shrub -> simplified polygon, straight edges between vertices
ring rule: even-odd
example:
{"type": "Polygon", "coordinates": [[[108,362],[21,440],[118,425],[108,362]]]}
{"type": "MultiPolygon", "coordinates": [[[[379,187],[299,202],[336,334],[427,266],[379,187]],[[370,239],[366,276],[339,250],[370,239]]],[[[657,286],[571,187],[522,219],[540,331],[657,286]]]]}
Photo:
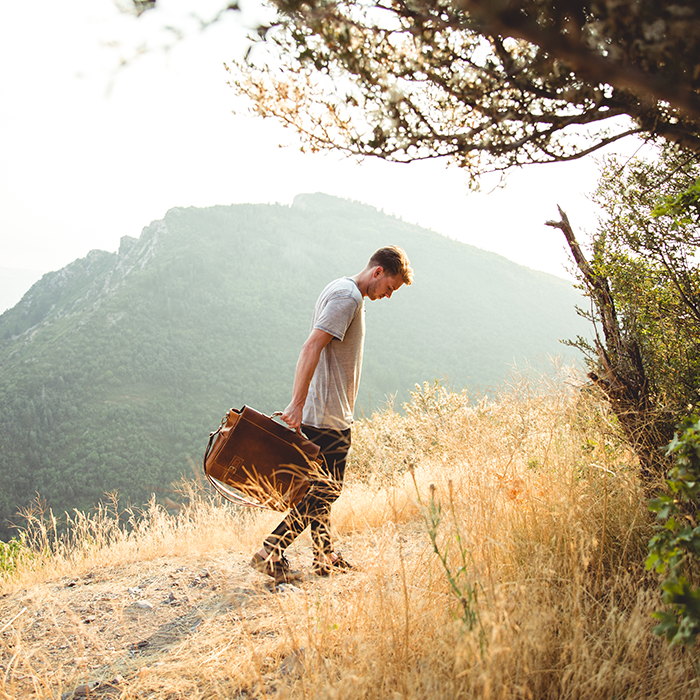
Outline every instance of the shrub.
{"type": "Polygon", "coordinates": [[[663,576],[661,584],[663,602],[670,607],[670,611],[656,611],[653,616],[660,621],[654,631],[663,636],[672,644],[688,645],[694,643],[700,630],[700,589],[692,583],[700,556],[700,528],[697,524],[697,505],[700,492],[700,417],[694,416],[683,421],[666,451],[668,456],[675,456],[675,464],[670,471],[667,482],[671,492],[649,501],[649,509],[657,514],[657,532],[650,542],[646,568],[655,570],[663,576]]]}

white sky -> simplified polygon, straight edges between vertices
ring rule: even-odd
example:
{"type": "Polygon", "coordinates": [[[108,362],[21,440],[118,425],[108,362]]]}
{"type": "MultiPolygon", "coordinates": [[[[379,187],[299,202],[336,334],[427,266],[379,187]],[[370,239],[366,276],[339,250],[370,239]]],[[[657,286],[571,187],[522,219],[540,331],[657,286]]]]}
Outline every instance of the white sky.
{"type": "Polygon", "coordinates": [[[169,51],[154,51],[118,70],[120,58],[131,55],[143,40],[155,45],[168,39],[158,28],[171,18],[181,26],[188,6],[207,18],[223,5],[225,0],[166,0],[165,10],[149,12],[137,20],[119,13],[111,0],[3,2],[0,32],[0,268],[20,268],[46,271],[58,269],[96,248],[115,251],[122,235],[139,236],[142,228],[174,207],[259,202],[289,203],[297,193],[319,191],[359,201],[464,242],[499,253],[523,265],[566,278],[568,262],[561,233],[543,224],[557,215],[557,203],[567,212],[575,228],[593,230],[596,214],[584,196],[596,185],[597,167],[592,158],[564,165],[535,166],[513,173],[505,190],[481,194],[469,194],[464,174],[439,162],[403,165],[368,159],[361,164],[335,154],[309,155],[301,154],[293,133],[268,120],[233,115],[234,93],[227,85],[223,62],[243,56],[243,43],[236,38],[233,13],[211,29],[183,41],[169,51]]]}

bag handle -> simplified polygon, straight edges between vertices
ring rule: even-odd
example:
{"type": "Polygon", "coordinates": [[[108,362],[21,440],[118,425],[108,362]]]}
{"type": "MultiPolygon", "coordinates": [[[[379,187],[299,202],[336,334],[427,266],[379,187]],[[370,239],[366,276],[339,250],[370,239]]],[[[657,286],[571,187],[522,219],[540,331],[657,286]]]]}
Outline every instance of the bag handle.
{"type": "MultiPolygon", "coordinates": [[[[280,425],[286,428],[291,432],[295,433],[302,436],[305,439],[310,441],[308,437],[303,432],[300,427],[298,431],[294,429],[289,427],[284,421],[275,421],[280,425]]],[[[275,411],[268,417],[273,418],[278,418],[282,416],[283,412],[281,411],[275,411]]]]}
{"type": "Polygon", "coordinates": [[[249,507],[253,507],[261,509],[270,510],[269,506],[245,498],[236,492],[230,489],[209,474],[207,474],[207,478],[216,491],[226,500],[230,501],[238,505],[249,507]]]}

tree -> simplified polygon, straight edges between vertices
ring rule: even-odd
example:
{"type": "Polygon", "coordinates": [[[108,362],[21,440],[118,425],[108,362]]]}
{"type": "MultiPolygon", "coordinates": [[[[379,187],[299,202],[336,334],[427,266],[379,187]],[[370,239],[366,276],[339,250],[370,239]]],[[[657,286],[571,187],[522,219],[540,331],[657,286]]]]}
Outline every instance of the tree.
{"type": "Polygon", "coordinates": [[[700,8],[694,0],[682,0],[672,5],[662,0],[577,0],[495,2],[491,0],[336,0],[276,0],[277,20],[262,30],[246,62],[231,63],[232,87],[249,98],[254,111],[296,129],[309,149],[341,149],[348,153],[405,162],[444,156],[468,172],[475,187],[482,173],[521,165],[577,159],[629,135],[656,136],[700,152],[700,78],[696,58],[700,53],[700,8]]]}
{"type": "Polygon", "coordinates": [[[607,159],[595,198],[607,216],[593,238],[591,262],[584,257],[565,213],[560,221],[547,223],[563,230],[578,269],[582,286],[593,307],[587,315],[597,328],[593,346],[580,338],[577,345],[587,354],[591,366],[590,379],[604,391],[628,439],[640,458],[643,477],[649,487],[665,474],[668,464],[661,448],[668,444],[683,417],[700,406],[700,272],[696,263],[700,240],[698,201],[700,167],[694,154],[689,155],[676,147],[666,146],[654,163],[637,160],[621,165],[613,158],[607,159]]]}
{"type": "Polygon", "coordinates": [[[563,0],[556,2],[520,2],[500,3],[489,0],[463,0],[462,6],[481,19],[483,31],[489,34],[522,38],[568,64],[582,79],[629,89],[641,96],[652,96],[688,113],[696,119],[700,116],[696,62],[700,25],[697,3],[689,2],[671,3],[660,0],[640,2],[597,0],[590,2],[563,0]]]}
{"type": "MultiPolygon", "coordinates": [[[[482,173],[526,164],[574,160],[630,135],[660,136],[689,150],[700,151],[700,74],[696,58],[700,53],[700,5],[694,0],[508,0],[268,0],[264,5],[277,13],[274,21],[259,27],[246,61],[230,63],[233,88],[250,99],[253,111],[296,129],[309,150],[340,149],[350,154],[369,155],[402,162],[445,156],[467,171],[475,188],[482,173]]],[[[114,0],[140,14],[156,5],[158,0],[114,0]]],[[[205,29],[239,4],[233,0],[211,19],[200,21],[205,29]]]]}
{"type": "MultiPolygon", "coordinates": [[[[254,111],[296,129],[309,150],[339,149],[352,154],[405,162],[444,156],[466,170],[477,188],[480,174],[526,164],[574,160],[630,135],[655,136],[700,152],[700,75],[696,58],[700,53],[700,5],[694,0],[508,0],[269,0],[264,4],[276,12],[276,20],[259,27],[246,61],[229,64],[234,89],[249,98],[254,111]]],[[[157,5],[158,0],[114,0],[140,14],[157,5]]],[[[205,29],[239,4],[233,0],[212,18],[200,21],[205,29]]]]}

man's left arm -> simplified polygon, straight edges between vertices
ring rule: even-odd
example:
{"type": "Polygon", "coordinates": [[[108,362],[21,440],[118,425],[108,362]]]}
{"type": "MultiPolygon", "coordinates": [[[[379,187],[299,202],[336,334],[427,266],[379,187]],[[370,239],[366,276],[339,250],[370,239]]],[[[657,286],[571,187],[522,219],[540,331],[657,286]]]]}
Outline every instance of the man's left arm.
{"type": "Polygon", "coordinates": [[[295,372],[292,400],[281,416],[282,420],[294,430],[300,431],[303,411],[312,377],[318,364],[322,350],[333,340],[334,336],[315,327],[303,346],[298,359],[295,372]]]}

